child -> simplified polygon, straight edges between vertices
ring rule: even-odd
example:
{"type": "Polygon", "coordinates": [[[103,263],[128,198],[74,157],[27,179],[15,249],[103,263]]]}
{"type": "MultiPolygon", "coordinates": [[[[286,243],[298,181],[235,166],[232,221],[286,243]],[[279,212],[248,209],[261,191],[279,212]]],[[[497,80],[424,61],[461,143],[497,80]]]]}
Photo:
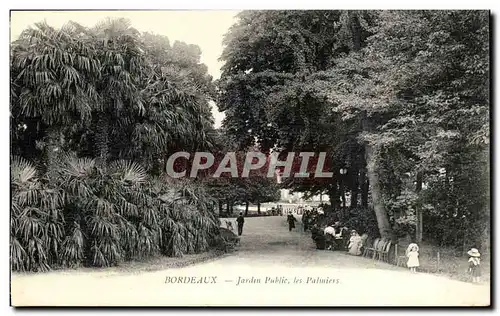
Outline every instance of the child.
{"type": "Polygon", "coordinates": [[[348,252],[349,254],[358,256],[361,255],[361,250],[362,240],[358,233],[354,230],[352,230],[351,235],[348,246],[348,252]]]}
{"type": "Polygon", "coordinates": [[[469,265],[469,270],[468,270],[472,277],[472,282],[475,283],[479,283],[481,274],[480,267],[480,254],[478,250],[479,249],[473,248],[466,253],[470,256],[468,261],[469,265]]]}
{"type": "Polygon", "coordinates": [[[334,246],[334,240],[335,230],[333,226],[329,225],[324,230],[325,246],[327,249],[328,250],[333,250],[334,246]]]}
{"type": "Polygon", "coordinates": [[[411,243],[408,247],[406,251],[406,255],[408,259],[407,265],[408,267],[412,273],[416,273],[416,269],[419,265],[419,258],[418,260],[419,252],[418,254],[419,249],[418,245],[414,243],[411,243]]]}

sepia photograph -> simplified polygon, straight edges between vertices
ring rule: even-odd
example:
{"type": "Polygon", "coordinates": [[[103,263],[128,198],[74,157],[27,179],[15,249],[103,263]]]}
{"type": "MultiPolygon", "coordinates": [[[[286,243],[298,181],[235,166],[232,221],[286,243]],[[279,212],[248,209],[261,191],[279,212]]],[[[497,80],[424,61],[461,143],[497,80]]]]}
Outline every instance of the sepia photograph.
{"type": "Polygon", "coordinates": [[[10,221],[9,225],[10,306],[16,307],[378,307],[492,307],[492,182],[490,160],[492,13],[488,10],[82,10],[11,10],[10,15],[9,65],[10,71],[10,221]]]}

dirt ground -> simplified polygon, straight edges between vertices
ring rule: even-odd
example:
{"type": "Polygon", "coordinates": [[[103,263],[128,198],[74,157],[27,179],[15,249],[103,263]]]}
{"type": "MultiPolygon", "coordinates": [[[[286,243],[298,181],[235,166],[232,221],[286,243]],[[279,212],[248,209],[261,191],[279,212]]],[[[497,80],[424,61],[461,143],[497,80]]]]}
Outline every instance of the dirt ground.
{"type": "Polygon", "coordinates": [[[230,306],[448,306],[485,306],[490,304],[490,284],[472,284],[424,273],[411,274],[406,269],[360,257],[355,257],[339,252],[316,250],[309,234],[302,233],[300,224],[292,233],[288,231],[284,216],[247,218],[239,250],[233,254],[207,262],[182,268],[159,269],[139,267],[135,270],[121,269],[57,271],[41,274],[13,274],[11,282],[11,298],[13,306],[230,306]]]}

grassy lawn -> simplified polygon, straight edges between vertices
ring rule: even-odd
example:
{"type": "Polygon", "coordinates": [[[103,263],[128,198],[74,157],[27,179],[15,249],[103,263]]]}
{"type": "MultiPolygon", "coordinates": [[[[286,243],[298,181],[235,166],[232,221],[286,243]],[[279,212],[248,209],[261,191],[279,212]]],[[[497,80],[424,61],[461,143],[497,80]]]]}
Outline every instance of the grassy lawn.
{"type": "MultiPolygon", "coordinates": [[[[68,268],[62,269],[55,269],[46,273],[86,273],[91,272],[102,273],[107,275],[124,274],[159,271],[162,270],[176,268],[180,268],[195,264],[202,263],[222,257],[228,254],[223,252],[214,250],[212,251],[196,254],[189,254],[182,257],[167,257],[163,256],[151,257],[140,260],[127,261],[118,266],[102,268],[94,267],[81,267],[72,269],[68,268]]],[[[39,274],[41,273],[25,272],[15,272],[16,275],[22,275],[39,274]]]]}
{"type": "MultiPolygon", "coordinates": [[[[421,250],[421,257],[420,262],[422,271],[427,272],[444,275],[456,280],[465,281],[470,281],[470,276],[468,273],[468,255],[459,256],[452,250],[444,248],[440,248],[430,245],[424,245],[421,250]],[[439,250],[439,269],[438,266],[438,259],[437,254],[439,250]]],[[[486,258],[482,258],[481,262],[482,282],[489,282],[491,277],[490,266],[490,261],[486,258]]]]}
{"type": "MultiPolygon", "coordinates": [[[[163,256],[151,257],[140,260],[127,261],[115,267],[98,268],[96,267],[83,267],[71,269],[70,268],[60,269],[55,269],[46,273],[87,273],[91,272],[96,273],[102,273],[107,275],[126,274],[134,273],[151,272],[175,268],[180,268],[195,264],[206,262],[212,260],[226,256],[227,254],[223,252],[214,250],[212,251],[196,254],[189,254],[182,257],[167,257],[163,256]]],[[[20,275],[41,274],[39,273],[27,272],[23,273],[19,272],[15,272],[16,275],[20,275]]]]}
{"type": "MultiPolygon", "coordinates": [[[[144,272],[153,272],[175,268],[180,268],[206,262],[225,257],[233,257],[237,262],[244,257],[249,259],[256,266],[280,263],[284,266],[321,267],[338,267],[368,269],[397,270],[407,270],[406,266],[400,267],[383,262],[360,257],[351,256],[341,251],[328,251],[316,250],[310,232],[304,232],[299,216],[295,216],[298,220],[296,227],[293,231],[289,233],[285,216],[264,217],[248,218],[245,224],[243,235],[237,252],[228,254],[215,250],[204,253],[185,255],[180,258],[161,256],[126,262],[117,267],[101,268],[84,268],[55,270],[49,273],[77,274],[90,272],[106,275],[137,274],[144,272]]],[[[459,257],[449,250],[424,244],[420,249],[420,272],[445,276],[451,279],[462,281],[469,281],[467,256],[459,257]],[[439,272],[437,269],[437,250],[440,250],[440,259],[439,272]]],[[[482,260],[482,284],[490,283],[490,265],[488,260],[482,260]]],[[[399,256],[404,254],[405,245],[400,245],[398,249],[399,256]]],[[[15,273],[19,275],[27,275],[31,273],[15,273]]]]}
{"type": "MultiPolygon", "coordinates": [[[[443,247],[439,247],[429,244],[424,243],[419,250],[419,260],[420,266],[418,270],[425,273],[429,273],[446,276],[452,279],[463,281],[470,281],[470,276],[468,273],[468,255],[463,255],[452,249],[443,247]],[[439,253],[439,263],[438,260],[438,251],[439,253]]],[[[482,283],[489,283],[491,277],[490,262],[488,258],[482,258],[481,263],[482,283]]],[[[398,250],[398,255],[403,255],[407,245],[400,244],[398,250]]]]}
{"type": "Polygon", "coordinates": [[[274,217],[248,218],[237,252],[227,255],[219,253],[204,253],[175,258],[160,257],[125,263],[118,267],[101,269],[91,268],[63,270],[27,275],[14,275],[11,280],[11,292],[15,306],[37,305],[50,306],[56,305],[75,306],[87,305],[98,306],[155,306],[170,305],[174,306],[198,304],[202,306],[223,304],[250,305],[254,302],[274,305],[299,304],[306,301],[314,306],[369,305],[423,305],[428,304],[449,305],[486,305],[489,300],[489,287],[485,284],[479,285],[453,280],[448,277],[437,278],[434,273],[411,274],[407,269],[379,261],[350,255],[340,251],[325,251],[316,249],[309,233],[303,233],[300,223],[294,231],[289,231],[284,218],[274,217]],[[341,283],[334,286],[327,285],[294,285],[296,290],[290,291],[288,286],[254,284],[239,286],[222,280],[235,280],[239,278],[274,276],[284,276],[291,279],[297,277],[305,278],[327,277],[338,278],[341,283]],[[215,285],[197,286],[186,284],[164,284],[165,276],[192,276],[217,276],[220,282],[215,285]],[[79,295],[67,288],[78,289],[79,295]],[[392,292],[386,289],[401,289],[392,292]],[[413,294],[408,292],[417,289],[413,294]]]}

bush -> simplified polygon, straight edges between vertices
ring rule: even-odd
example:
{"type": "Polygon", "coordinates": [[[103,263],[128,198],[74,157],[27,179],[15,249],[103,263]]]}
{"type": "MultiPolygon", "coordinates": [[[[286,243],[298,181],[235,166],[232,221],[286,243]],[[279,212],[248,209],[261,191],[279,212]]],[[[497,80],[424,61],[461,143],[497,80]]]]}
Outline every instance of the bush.
{"type": "Polygon", "coordinates": [[[207,251],[214,241],[220,223],[212,207],[213,203],[202,186],[185,181],[172,182],[166,179],[148,177],[140,165],[126,161],[114,161],[105,170],[97,167],[94,160],[68,156],[62,159],[55,170],[38,179],[36,167],[22,158],[13,158],[11,166],[12,210],[11,223],[11,262],[13,271],[45,271],[57,267],[75,267],[83,265],[101,267],[117,265],[123,261],[157,255],[176,256],[207,251]]]}
{"type": "Polygon", "coordinates": [[[325,249],[326,243],[326,242],[323,230],[317,227],[318,226],[313,226],[311,229],[311,233],[313,241],[315,242],[316,248],[316,249],[323,250],[325,249]]]}
{"type": "Polygon", "coordinates": [[[361,207],[357,207],[350,210],[347,217],[343,222],[343,224],[350,229],[355,229],[360,235],[365,233],[371,236],[377,236],[379,235],[377,223],[375,215],[373,209],[361,207]]]}

